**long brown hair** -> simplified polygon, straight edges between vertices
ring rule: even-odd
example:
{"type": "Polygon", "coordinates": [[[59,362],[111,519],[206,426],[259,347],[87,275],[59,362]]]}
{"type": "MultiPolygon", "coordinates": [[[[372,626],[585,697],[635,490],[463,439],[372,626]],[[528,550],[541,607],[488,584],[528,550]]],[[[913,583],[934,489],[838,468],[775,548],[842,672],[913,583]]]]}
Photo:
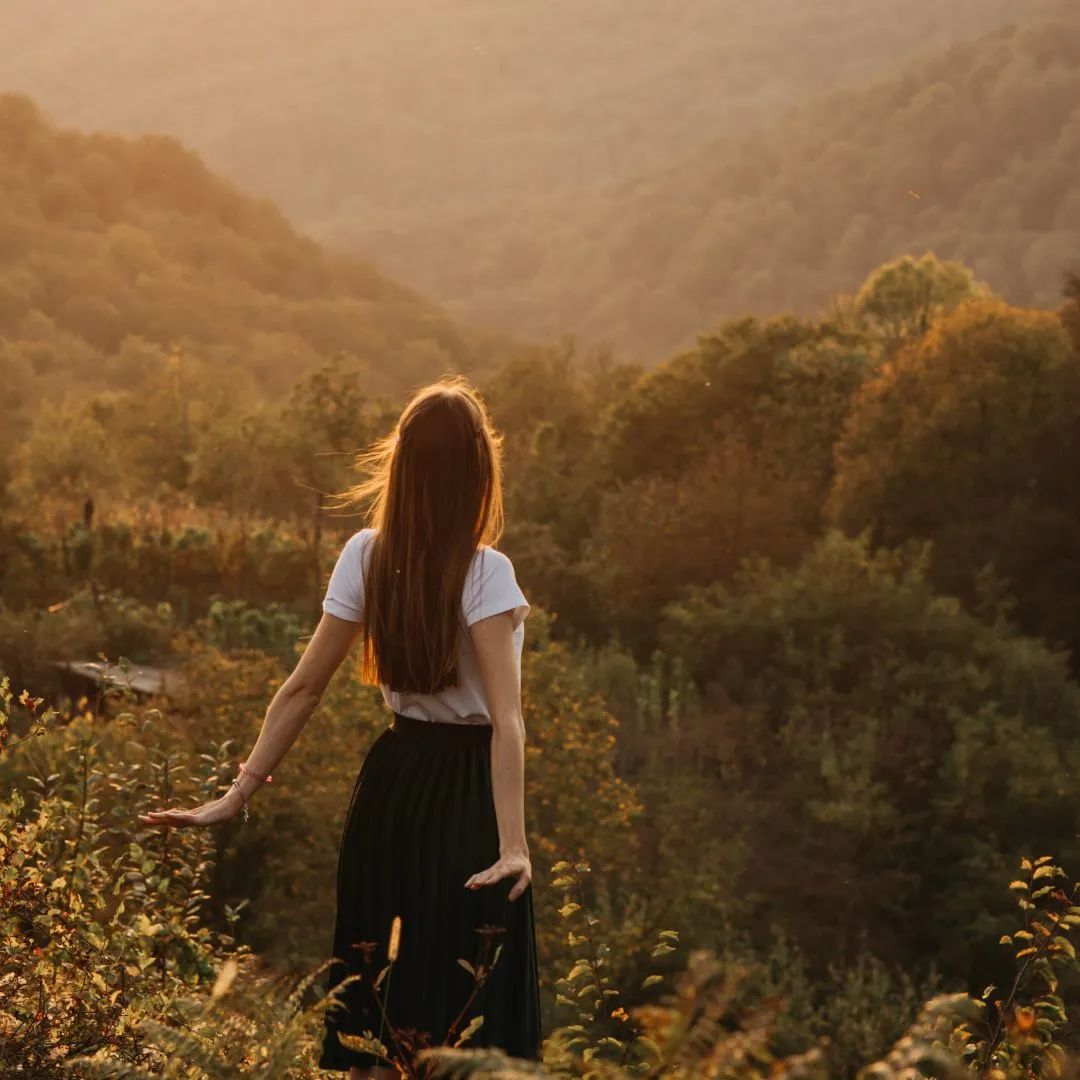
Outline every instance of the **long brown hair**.
{"type": "Polygon", "coordinates": [[[356,456],[355,466],[370,476],[341,494],[347,503],[370,503],[365,518],[375,534],[364,583],[362,681],[401,692],[432,693],[458,683],[457,640],[462,593],[471,562],[480,545],[495,545],[504,527],[501,470],[502,438],[493,428],[482,398],[464,376],[447,376],[418,390],[403,410],[393,430],[356,456]]]}

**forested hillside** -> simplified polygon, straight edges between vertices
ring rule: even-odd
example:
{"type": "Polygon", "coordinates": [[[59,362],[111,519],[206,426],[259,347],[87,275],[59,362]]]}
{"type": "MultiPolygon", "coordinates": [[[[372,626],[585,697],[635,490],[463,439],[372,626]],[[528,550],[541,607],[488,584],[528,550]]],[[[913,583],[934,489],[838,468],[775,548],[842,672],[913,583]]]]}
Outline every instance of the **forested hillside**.
{"type": "MultiPolygon", "coordinates": [[[[347,245],[389,272],[447,302],[462,316],[531,336],[576,332],[654,355],[751,299],[785,307],[790,282],[761,237],[791,224],[749,207],[729,208],[747,168],[714,179],[715,161],[757,150],[724,149],[700,164],[691,158],[714,140],[757,131],[781,160],[789,134],[772,128],[777,112],[832,87],[855,85],[913,52],[968,38],[1040,4],[1033,0],[914,0],[898,8],[841,0],[804,4],[786,0],[682,0],[676,5],[626,0],[481,2],[463,5],[455,0],[323,0],[313,8],[206,0],[176,6],[125,0],[77,7],[63,0],[9,0],[0,12],[0,38],[6,42],[2,86],[29,91],[65,121],[108,131],[171,132],[248,189],[274,197],[300,226],[333,244],[347,245]],[[755,242],[723,247],[731,213],[755,242]],[[685,183],[715,190],[711,202],[685,183]]],[[[806,154],[857,158],[863,134],[829,128],[814,112],[798,125],[803,147],[778,182],[800,186],[806,154]]],[[[847,286],[870,268],[852,256],[828,288],[847,286]]],[[[827,221],[832,245],[847,222],[827,221]]],[[[877,157],[875,137],[864,152],[877,157]]]]}
{"type": "Polygon", "coordinates": [[[0,410],[6,435],[43,400],[76,399],[96,390],[141,391],[149,397],[170,357],[236,396],[284,392],[300,375],[334,355],[347,356],[372,388],[397,388],[448,368],[471,369],[489,354],[481,336],[464,334],[438,308],[358,260],[328,253],[295,231],[271,202],[255,200],[218,177],[171,137],[151,136],[135,139],[62,130],[49,123],[26,97],[0,96],[0,334],[5,394],[0,410]]]}
{"type": "MultiPolygon", "coordinates": [[[[588,340],[609,336],[627,350],[650,358],[692,341],[694,334],[730,314],[788,309],[813,311],[834,294],[852,289],[876,264],[908,251],[934,250],[942,257],[961,258],[996,289],[1017,302],[1049,303],[1060,291],[1062,274],[1080,248],[1080,200],[1075,164],[1080,158],[1080,9],[1055,18],[1024,22],[916,59],[866,87],[836,92],[748,135],[725,139],[618,193],[582,201],[569,211],[555,199],[533,214],[510,214],[497,228],[473,218],[472,266],[499,270],[453,293],[460,271],[448,259],[463,241],[453,226],[441,232],[443,280],[427,283],[438,295],[455,297],[473,316],[495,319],[504,309],[539,336],[574,330],[588,340]],[[516,261],[503,261],[505,249],[517,252],[516,261]]],[[[415,252],[432,250],[431,233],[412,238],[415,252]]]]}

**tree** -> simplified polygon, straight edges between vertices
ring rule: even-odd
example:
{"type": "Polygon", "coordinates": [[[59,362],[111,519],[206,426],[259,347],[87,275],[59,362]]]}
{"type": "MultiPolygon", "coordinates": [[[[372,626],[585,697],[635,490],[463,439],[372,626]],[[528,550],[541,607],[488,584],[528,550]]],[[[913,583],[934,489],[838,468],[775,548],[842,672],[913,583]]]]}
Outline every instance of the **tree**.
{"type": "Polygon", "coordinates": [[[255,516],[281,520],[307,518],[311,495],[281,481],[297,467],[293,434],[283,423],[280,409],[267,406],[257,406],[239,416],[228,415],[211,422],[199,432],[192,451],[190,484],[192,493],[203,505],[221,507],[231,516],[245,520],[255,516]]]}
{"type": "Polygon", "coordinates": [[[66,403],[47,412],[38,413],[18,456],[17,494],[29,499],[37,492],[47,491],[71,502],[72,508],[81,508],[86,495],[97,495],[106,490],[117,494],[117,477],[119,473],[115,442],[111,441],[106,428],[86,403],[66,403]]]}
{"type": "Polygon", "coordinates": [[[346,486],[352,454],[369,443],[383,426],[389,427],[391,421],[383,404],[368,400],[361,387],[359,371],[345,367],[343,359],[336,357],[295,384],[281,415],[292,460],[291,476],[296,489],[308,493],[313,536],[312,549],[312,595],[316,610],[325,584],[322,545],[322,532],[326,511],[325,498],[346,486]]]}
{"type": "Polygon", "coordinates": [[[532,596],[545,608],[558,612],[557,635],[581,634],[602,636],[607,633],[593,583],[581,563],[582,545],[595,526],[599,501],[610,481],[597,460],[599,435],[609,406],[641,371],[634,366],[614,363],[605,353],[577,355],[571,343],[559,348],[533,351],[507,361],[483,389],[503,439],[507,524],[506,544],[523,579],[528,581],[532,596]]]}
{"type": "Polygon", "coordinates": [[[966,300],[989,295],[989,288],[976,281],[970,269],[956,261],[939,261],[932,253],[928,252],[918,259],[907,255],[881,266],[871,274],[857,292],[854,305],[868,332],[880,340],[889,354],[905,342],[925,334],[934,318],[950,311],[966,300]]]}
{"type": "Polygon", "coordinates": [[[702,339],[698,348],[642,376],[613,407],[601,434],[599,466],[607,480],[597,491],[598,516],[586,552],[588,576],[600,584],[602,600],[617,632],[642,661],[656,645],[657,612],[685,586],[728,578],[746,555],[764,554],[786,565],[798,560],[820,528],[822,505],[832,479],[833,451],[853,394],[872,368],[870,358],[855,342],[827,328],[784,317],[767,321],[739,320],[702,339]]]}
{"type": "Polygon", "coordinates": [[[1080,360],[1059,320],[1053,313],[1011,307],[997,300],[973,301],[938,319],[924,339],[905,348],[859,391],[837,449],[837,476],[827,505],[831,520],[852,534],[869,527],[876,542],[892,546],[914,536],[934,541],[933,578],[943,590],[972,598],[976,571],[991,563],[1009,582],[1018,601],[1017,616],[1027,631],[1079,647],[1080,573],[1075,554],[1080,544],[1080,437],[1075,420],[1080,413],[1080,360]]]}
{"type": "Polygon", "coordinates": [[[796,569],[784,570],[758,559],[747,563],[731,584],[697,589],[665,611],[663,644],[686,660],[705,697],[700,749],[718,781],[714,807],[715,827],[742,838],[747,861],[731,887],[744,894],[758,925],[782,924],[820,961],[866,945],[885,960],[932,955],[946,974],[991,979],[997,956],[978,939],[995,940],[1010,898],[992,883],[1023,851],[1054,851],[1069,862],[1080,858],[1076,809],[1080,788],[1080,687],[1070,680],[1065,656],[1019,634],[1004,617],[978,618],[931,586],[926,545],[874,550],[865,534],[853,540],[831,530],[796,569]]]}

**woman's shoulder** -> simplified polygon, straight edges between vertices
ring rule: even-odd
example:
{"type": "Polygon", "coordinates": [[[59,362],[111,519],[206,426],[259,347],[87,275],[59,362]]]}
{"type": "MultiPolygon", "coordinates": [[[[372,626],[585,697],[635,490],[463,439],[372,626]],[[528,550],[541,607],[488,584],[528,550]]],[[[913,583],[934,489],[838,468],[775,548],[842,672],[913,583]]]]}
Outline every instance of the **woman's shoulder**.
{"type": "Polygon", "coordinates": [[[358,557],[366,558],[368,552],[370,548],[370,542],[375,532],[371,527],[364,527],[349,535],[342,546],[341,555],[348,560],[352,560],[358,557]]]}
{"type": "Polygon", "coordinates": [[[354,547],[364,547],[374,535],[376,531],[371,527],[364,527],[354,532],[348,539],[346,543],[354,547]]]}
{"type": "Polygon", "coordinates": [[[466,581],[466,587],[475,589],[493,586],[502,587],[516,587],[516,570],[509,556],[504,552],[488,545],[481,545],[474,554],[466,581]]]}
{"type": "Polygon", "coordinates": [[[489,545],[480,545],[474,554],[472,562],[474,567],[481,566],[486,568],[493,565],[501,568],[512,567],[511,561],[505,553],[489,545]]]}

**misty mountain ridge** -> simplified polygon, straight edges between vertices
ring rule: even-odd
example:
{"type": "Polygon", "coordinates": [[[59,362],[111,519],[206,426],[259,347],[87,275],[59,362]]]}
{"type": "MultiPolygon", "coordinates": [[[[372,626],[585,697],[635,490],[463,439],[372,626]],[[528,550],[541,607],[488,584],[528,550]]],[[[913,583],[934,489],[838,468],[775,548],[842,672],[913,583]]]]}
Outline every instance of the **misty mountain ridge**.
{"type": "MultiPolygon", "coordinates": [[[[632,312],[656,290],[670,304],[669,286],[649,262],[653,233],[666,233],[673,212],[658,175],[691,161],[718,138],[729,145],[770,127],[784,109],[832,87],[854,85],[920,49],[946,45],[1000,24],[1018,11],[1016,0],[958,0],[946,6],[924,0],[871,13],[861,0],[829,0],[811,7],[786,0],[685,0],[676,6],[609,0],[581,4],[526,0],[511,6],[487,0],[465,6],[447,0],[379,1],[364,5],[326,0],[307,9],[272,9],[250,0],[227,5],[201,0],[179,7],[118,0],[73,11],[63,0],[8,0],[0,19],[10,56],[3,76],[10,86],[30,91],[63,122],[124,131],[169,131],[204,154],[209,163],[248,188],[275,198],[299,225],[327,243],[361,252],[391,274],[441,298],[461,317],[546,337],[569,331],[651,356],[699,329],[691,318],[715,318],[700,302],[713,295],[687,272],[689,291],[644,337],[632,312]]],[[[718,249],[699,257],[727,258],[718,249]]]]}

